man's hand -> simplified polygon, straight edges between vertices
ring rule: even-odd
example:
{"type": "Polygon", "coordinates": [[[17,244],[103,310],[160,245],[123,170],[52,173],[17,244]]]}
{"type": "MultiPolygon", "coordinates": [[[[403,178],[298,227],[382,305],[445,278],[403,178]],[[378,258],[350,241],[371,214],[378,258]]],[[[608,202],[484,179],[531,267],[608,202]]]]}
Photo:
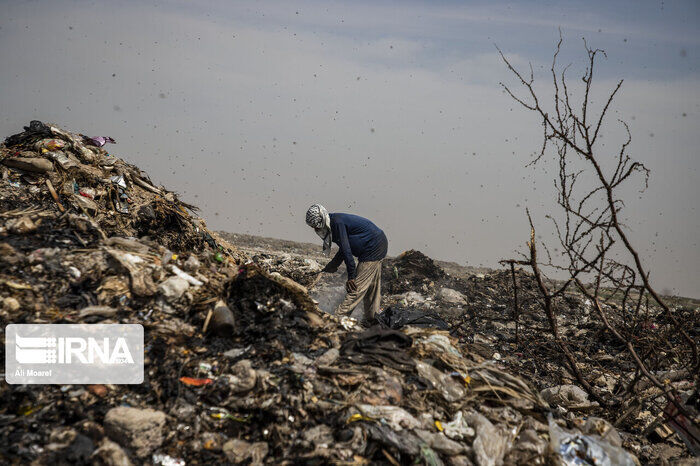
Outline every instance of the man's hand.
{"type": "Polygon", "coordinates": [[[346,282],[346,291],[349,293],[357,291],[357,286],[354,279],[351,279],[346,282]]]}
{"type": "Polygon", "coordinates": [[[336,272],[338,268],[336,267],[331,267],[330,263],[323,268],[322,272],[327,273],[334,273],[336,272]]]}

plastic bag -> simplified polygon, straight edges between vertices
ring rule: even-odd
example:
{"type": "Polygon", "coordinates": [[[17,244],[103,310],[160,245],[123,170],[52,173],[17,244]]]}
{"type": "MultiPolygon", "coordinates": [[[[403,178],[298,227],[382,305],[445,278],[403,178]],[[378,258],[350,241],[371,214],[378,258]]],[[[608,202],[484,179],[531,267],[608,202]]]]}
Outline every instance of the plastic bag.
{"type": "Polygon", "coordinates": [[[421,309],[410,309],[394,306],[396,307],[390,307],[376,316],[377,320],[384,325],[393,329],[397,329],[408,326],[435,328],[445,330],[450,330],[448,325],[436,312],[427,312],[421,309]]]}
{"type": "Polygon", "coordinates": [[[446,401],[450,402],[454,402],[463,398],[466,394],[466,390],[464,386],[449,374],[445,374],[431,365],[421,361],[416,361],[416,369],[419,375],[430,382],[432,386],[442,394],[446,401]]]}
{"type": "Polygon", "coordinates": [[[548,417],[550,440],[550,445],[554,453],[559,456],[562,464],[568,466],[580,465],[609,466],[634,466],[638,464],[635,457],[619,447],[614,446],[607,442],[597,435],[585,435],[579,432],[570,431],[557,426],[551,414],[548,417]]]}
{"type": "Polygon", "coordinates": [[[461,411],[458,411],[452,421],[442,425],[444,434],[450,439],[459,440],[473,437],[475,433],[474,429],[469,426],[461,411]]]}
{"type": "Polygon", "coordinates": [[[512,441],[507,433],[493,425],[487,418],[477,412],[472,412],[466,416],[467,422],[475,427],[477,435],[473,443],[474,454],[477,465],[482,466],[497,466],[503,464],[503,458],[512,445],[512,441]]]}
{"type": "Polygon", "coordinates": [[[375,419],[385,421],[394,431],[400,431],[404,429],[414,429],[420,427],[420,422],[408,412],[401,408],[396,406],[376,406],[364,404],[357,406],[362,415],[375,419]]]}
{"type": "Polygon", "coordinates": [[[439,351],[449,353],[461,358],[462,356],[460,352],[452,345],[448,336],[443,334],[436,334],[421,338],[417,341],[424,345],[428,349],[435,351],[439,351]]]}

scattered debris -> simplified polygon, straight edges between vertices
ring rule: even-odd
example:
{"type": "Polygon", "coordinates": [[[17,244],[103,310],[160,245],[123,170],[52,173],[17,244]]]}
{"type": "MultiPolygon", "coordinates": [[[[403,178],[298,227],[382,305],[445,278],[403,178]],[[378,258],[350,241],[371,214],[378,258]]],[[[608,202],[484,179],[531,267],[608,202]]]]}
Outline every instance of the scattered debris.
{"type": "MultiPolygon", "coordinates": [[[[248,254],[209,229],[175,194],[155,185],[145,173],[78,135],[34,120],[22,133],[9,137],[0,148],[0,288],[2,321],[16,323],[141,323],[145,329],[145,380],[141,385],[0,386],[0,462],[19,464],[61,462],[125,465],[149,462],[161,465],[232,463],[269,464],[329,463],[454,464],[544,464],[550,454],[581,454],[596,458],[591,445],[604,445],[608,455],[636,455],[648,462],[660,456],[651,443],[638,434],[661,413],[641,415],[652,407],[645,404],[613,428],[601,407],[589,402],[587,422],[567,401],[579,401],[577,389],[551,389],[574,383],[561,362],[551,358],[551,337],[535,328],[544,324],[533,303],[523,303],[521,339],[517,342],[509,311],[511,277],[508,271],[456,277],[416,250],[385,261],[383,273],[384,298],[380,323],[365,330],[351,316],[339,319],[318,307],[313,293],[342,286],[342,274],[319,274],[322,259],[268,248],[248,254]],[[550,411],[567,420],[567,434],[559,434],[547,418],[550,411]],[[551,453],[546,450],[549,429],[559,435],[551,453]],[[19,157],[41,162],[15,162],[19,157]]],[[[580,360],[600,377],[615,369],[614,349],[585,316],[581,301],[572,296],[561,329],[569,338],[600,349],[600,358],[580,360]]],[[[521,286],[528,287],[530,277],[518,270],[521,286]]],[[[600,390],[615,390],[603,381],[600,390]]]]}

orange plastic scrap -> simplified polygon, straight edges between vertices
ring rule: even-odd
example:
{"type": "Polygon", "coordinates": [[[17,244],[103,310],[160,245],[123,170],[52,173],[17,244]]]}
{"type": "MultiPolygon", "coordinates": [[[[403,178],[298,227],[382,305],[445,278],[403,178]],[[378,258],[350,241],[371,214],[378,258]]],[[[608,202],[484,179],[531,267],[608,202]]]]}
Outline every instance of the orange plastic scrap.
{"type": "Polygon", "coordinates": [[[213,380],[209,378],[199,378],[181,377],[179,380],[183,383],[190,386],[202,386],[207,385],[213,383],[213,380]]]}
{"type": "Polygon", "coordinates": [[[105,385],[97,384],[95,385],[89,385],[87,386],[87,390],[94,395],[101,397],[102,397],[107,394],[107,389],[105,385]]]}

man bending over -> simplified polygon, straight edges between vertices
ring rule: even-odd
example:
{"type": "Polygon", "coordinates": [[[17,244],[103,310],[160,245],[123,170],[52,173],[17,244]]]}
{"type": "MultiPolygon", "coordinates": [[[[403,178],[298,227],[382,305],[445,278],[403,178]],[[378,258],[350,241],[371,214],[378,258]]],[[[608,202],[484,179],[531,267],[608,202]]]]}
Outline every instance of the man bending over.
{"type": "Polygon", "coordinates": [[[329,213],[321,204],[313,204],[306,213],[306,222],[323,240],[323,252],[329,252],[333,242],[339,246],[339,250],[335,256],[324,268],[322,272],[335,273],[343,260],[347,269],[346,297],[335,312],[336,316],[349,316],[361,300],[364,306],[364,324],[370,324],[380,309],[381,291],[381,263],[387,253],[388,241],[384,232],[369,220],[353,214],[337,213],[329,213]],[[359,262],[356,267],[353,256],[357,257],[359,262]]]}

